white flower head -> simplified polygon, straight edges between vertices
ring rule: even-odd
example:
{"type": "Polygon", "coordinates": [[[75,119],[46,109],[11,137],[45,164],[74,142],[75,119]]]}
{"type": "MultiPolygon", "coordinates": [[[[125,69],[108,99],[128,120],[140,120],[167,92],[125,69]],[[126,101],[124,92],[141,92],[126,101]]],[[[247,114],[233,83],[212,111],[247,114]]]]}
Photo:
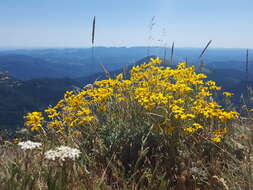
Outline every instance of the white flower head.
{"type": "Polygon", "coordinates": [[[42,144],[38,142],[33,142],[29,140],[24,142],[19,142],[18,145],[22,148],[20,149],[27,150],[33,150],[31,149],[39,148],[42,144]]]}
{"type": "Polygon", "coordinates": [[[72,148],[65,146],[60,146],[53,150],[48,150],[50,151],[45,152],[45,157],[47,160],[51,160],[54,161],[60,159],[58,160],[65,161],[67,159],[75,160],[79,158],[81,153],[78,149],[72,148]]]}

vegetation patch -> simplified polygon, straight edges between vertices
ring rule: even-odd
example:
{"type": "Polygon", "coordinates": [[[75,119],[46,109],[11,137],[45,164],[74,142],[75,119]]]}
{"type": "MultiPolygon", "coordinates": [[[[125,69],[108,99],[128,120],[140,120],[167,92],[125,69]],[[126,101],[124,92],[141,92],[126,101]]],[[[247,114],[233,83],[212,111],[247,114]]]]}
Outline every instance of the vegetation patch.
{"type": "MultiPolygon", "coordinates": [[[[1,162],[0,182],[3,188],[10,189],[177,189],[181,190],[192,189],[252,189],[251,152],[241,144],[238,148],[239,114],[234,110],[222,108],[214,99],[217,94],[223,95],[226,103],[233,94],[222,90],[214,81],[208,80],[206,75],[195,72],[194,66],[187,66],[187,63],[179,63],[176,70],[161,64],[161,60],[151,58],[150,62],[134,67],[128,73],[122,73],[113,78],[94,82],[79,91],[67,91],[62,99],[54,106],[49,107],[42,112],[36,112],[28,113],[25,117],[25,126],[30,130],[25,138],[41,143],[37,146],[22,148],[26,142],[18,143],[6,143],[2,146],[0,158],[1,162]]],[[[244,142],[249,142],[249,137],[244,142]]],[[[28,145],[34,145],[34,141],[28,145]]]]}

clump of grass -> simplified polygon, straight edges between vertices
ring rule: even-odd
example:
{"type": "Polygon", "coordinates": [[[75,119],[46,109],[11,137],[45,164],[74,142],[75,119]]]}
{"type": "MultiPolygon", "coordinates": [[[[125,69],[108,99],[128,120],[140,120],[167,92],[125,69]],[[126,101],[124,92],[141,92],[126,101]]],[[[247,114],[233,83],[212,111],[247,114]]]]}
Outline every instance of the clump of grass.
{"type": "MultiPolygon", "coordinates": [[[[248,178],[244,178],[244,172],[239,165],[245,159],[238,157],[236,144],[238,136],[233,123],[238,118],[239,114],[233,110],[226,110],[213,100],[213,95],[222,89],[213,81],[208,81],[206,75],[194,72],[194,67],[189,67],[184,63],[180,63],[176,69],[160,66],[161,60],[157,58],[131,69],[129,78],[124,78],[123,74],[117,75],[114,79],[110,78],[106,80],[97,81],[90,87],[77,92],[69,91],[65,93],[64,98],[53,107],[47,108],[43,113],[37,112],[30,113],[25,116],[26,121],[25,125],[30,128],[34,139],[42,143],[41,151],[37,150],[32,156],[14,144],[6,146],[0,157],[4,169],[0,176],[2,187],[9,189],[17,188],[48,189],[193,189],[244,189],[251,188],[252,184],[248,178]],[[61,156],[50,157],[48,151],[59,146],[67,146],[73,149],[75,153],[69,153],[76,159],[56,160],[61,156]]],[[[224,96],[228,99],[232,94],[224,91],[224,96]]],[[[68,153],[64,152],[64,158],[68,153]]]]}

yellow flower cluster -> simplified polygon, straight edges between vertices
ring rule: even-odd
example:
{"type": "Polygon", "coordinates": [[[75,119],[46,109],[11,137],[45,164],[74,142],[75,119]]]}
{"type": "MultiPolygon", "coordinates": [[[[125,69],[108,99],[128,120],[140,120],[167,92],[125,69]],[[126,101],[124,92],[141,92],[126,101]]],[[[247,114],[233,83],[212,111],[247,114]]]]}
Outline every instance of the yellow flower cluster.
{"type": "Polygon", "coordinates": [[[43,117],[41,112],[31,112],[33,113],[28,113],[25,117],[26,123],[25,121],[25,126],[30,126],[32,131],[38,131],[40,127],[42,127],[41,121],[42,122],[44,119],[44,117],[43,117]]]}
{"type": "Polygon", "coordinates": [[[214,142],[221,142],[221,139],[224,134],[226,134],[227,130],[227,128],[223,128],[225,129],[219,129],[215,130],[213,135],[212,140],[214,142]]]}
{"type": "Polygon", "coordinates": [[[223,92],[223,94],[225,97],[229,97],[233,96],[233,93],[227,92],[223,92]]]}
{"type": "MultiPolygon", "coordinates": [[[[212,123],[216,124],[211,128],[214,130],[223,130],[228,122],[238,116],[238,112],[226,111],[216,102],[211,97],[215,91],[221,90],[221,87],[217,86],[214,81],[205,81],[206,75],[196,73],[194,66],[188,67],[186,63],[179,63],[176,69],[159,65],[162,61],[158,58],[155,59],[151,58],[150,62],[133,67],[130,71],[130,75],[129,79],[123,79],[123,73],[119,74],[115,79],[109,79],[95,82],[95,87],[86,89],[77,93],[70,91],[66,92],[63,99],[59,101],[55,107],[49,108],[44,111],[48,118],[47,126],[49,129],[54,128],[58,130],[62,130],[67,127],[72,127],[83,126],[92,122],[98,119],[96,115],[99,113],[105,113],[108,109],[109,105],[113,103],[133,103],[137,106],[141,106],[145,112],[158,114],[163,117],[161,123],[166,123],[166,127],[162,127],[170,133],[177,127],[187,134],[202,130],[212,123]]],[[[37,123],[44,119],[40,115],[40,119],[35,120],[32,116],[38,111],[25,116],[27,120],[26,124],[31,126],[36,130],[42,126],[37,123]]],[[[217,138],[222,136],[216,136],[211,140],[218,142],[217,138]]],[[[231,96],[232,94],[225,92],[224,96],[231,96]]]]}
{"type": "Polygon", "coordinates": [[[48,123],[47,126],[49,129],[54,128],[59,132],[65,128],[68,127],[73,127],[85,125],[87,123],[91,121],[95,118],[92,114],[92,112],[90,108],[89,107],[89,101],[84,97],[88,94],[84,91],[74,95],[73,91],[67,91],[64,96],[64,99],[60,100],[56,106],[52,108],[49,108],[44,111],[47,115],[48,118],[51,119],[48,123]]]}
{"type": "Polygon", "coordinates": [[[185,132],[192,133],[198,130],[199,129],[203,128],[203,126],[197,123],[193,123],[192,127],[188,127],[183,130],[187,131],[185,132]]]}

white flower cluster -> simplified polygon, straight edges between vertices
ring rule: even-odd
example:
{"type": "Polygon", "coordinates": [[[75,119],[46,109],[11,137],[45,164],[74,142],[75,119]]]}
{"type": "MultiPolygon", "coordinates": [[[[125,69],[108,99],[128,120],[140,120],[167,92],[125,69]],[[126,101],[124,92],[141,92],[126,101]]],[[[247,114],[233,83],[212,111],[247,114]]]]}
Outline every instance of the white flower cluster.
{"type": "Polygon", "coordinates": [[[32,149],[39,148],[42,144],[37,142],[33,142],[29,140],[24,142],[19,142],[18,145],[22,148],[20,149],[27,150],[31,150],[32,149]]]}
{"type": "Polygon", "coordinates": [[[48,150],[50,151],[45,152],[45,157],[46,159],[54,161],[60,159],[58,160],[65,161],[67,159],[75,160],[80,157],[81,152],[78,149],[72,148],[65,146],[61,146],[53,150],[48,150]]]}

